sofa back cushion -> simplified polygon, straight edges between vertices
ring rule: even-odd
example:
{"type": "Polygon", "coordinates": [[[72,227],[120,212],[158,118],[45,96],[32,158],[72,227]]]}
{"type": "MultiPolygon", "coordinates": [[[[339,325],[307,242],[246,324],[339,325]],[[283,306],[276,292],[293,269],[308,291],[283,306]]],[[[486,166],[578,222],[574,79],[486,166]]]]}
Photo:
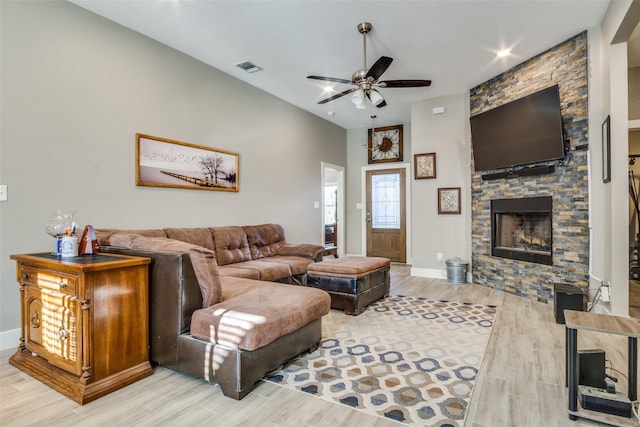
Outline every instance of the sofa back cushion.
{"type": "Polygon", "coordinates": [[[251,255],[254,260],[277,255],[280,247],[286,243],[285,240],[284,230],[282,226],[277,224],[262,224],[264,225],[248,226],[243,227],[247,235],[251,255]]]}
{"type": "Polygon", "coordinates": [[[220,266],[252,260],[246,233],[242,227],[238,226],[227,226],[223,227],[214,227],[210,229],[214,238],[215,246],[215,252],[217,261],[220,266]]]}
{"type": "Polygon", "coordinates": [[[163,228],[168,238],[177,240],[189,243],[203,247],[213,251],[215,251],[215,246],[212,234],[210,228],[163,228]]]}
{"type": "MultiPolygon", "coordinates": [[[[99,229],[95,229],[96,235],[99,245],[104,246],[117,246],[113,243],[110,243],[109,239],[113,236],[119,234],[134,234],[147,237],[167,237],[165,231],[161,229],[140,229],[136,230],[116,229],[110,229],[103,228],[99,229]]],[[[116,245],[121,247],[122,245],[116,245]]]]}
{"type": "Polygon", "coordinates": [[[192,266],[199,285],[203,301],[202,306],[205,308],[217,303],[221,302],[222,288],[219,271],[213,251],[203,247],[180,241],[166,238],[147,237],[134,234],[123,235],[119,242],[121,246],[136,249],[164,252],[187,253],[191,261],[192,266]],[[125,242],[125,236],[129,237],[129,243],[125,242]]]}

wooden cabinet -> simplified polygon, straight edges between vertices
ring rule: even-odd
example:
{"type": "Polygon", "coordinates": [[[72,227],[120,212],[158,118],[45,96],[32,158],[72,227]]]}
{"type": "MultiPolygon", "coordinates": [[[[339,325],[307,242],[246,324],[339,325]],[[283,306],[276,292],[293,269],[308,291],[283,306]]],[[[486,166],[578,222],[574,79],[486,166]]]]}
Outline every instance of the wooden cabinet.
{"type": "Polygon", "coordinates": [[[17,262],[17,278],[21,294],[21,340],[18,350],[10,359],[11,364],[81,404],[89,402],[147,376],[152,373],[148,355],[148,258],[103,254],[75,257],[66,259],[47,254],[11,255],[17,262]]]}

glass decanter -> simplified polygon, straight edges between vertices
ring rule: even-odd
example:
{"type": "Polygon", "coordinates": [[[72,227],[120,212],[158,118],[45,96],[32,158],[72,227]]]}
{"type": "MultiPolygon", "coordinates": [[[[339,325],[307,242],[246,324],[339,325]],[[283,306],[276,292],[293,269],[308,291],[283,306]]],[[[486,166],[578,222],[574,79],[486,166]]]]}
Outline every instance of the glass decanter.
{"type": "Polygon", "coordinates": [[[60,244],[61,240],[64,235],[75,235],[78,225],[74,220],[74,216],[77,211],[75,210],[61,209],[51,210],[51,217],[48,222],[46,228],[46,232],[53,237],[56,238],[56,243],[54,255],[61,255],[60,248],[60,244]]]}

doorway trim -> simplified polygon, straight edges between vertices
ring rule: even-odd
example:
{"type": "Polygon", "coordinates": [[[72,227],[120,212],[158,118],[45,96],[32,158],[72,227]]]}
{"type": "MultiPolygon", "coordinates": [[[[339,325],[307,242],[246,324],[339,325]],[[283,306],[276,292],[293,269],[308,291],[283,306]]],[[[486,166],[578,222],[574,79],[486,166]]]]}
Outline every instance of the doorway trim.
{"type": "Polygon", "coordinates": [[[361,167],[361,203],[362,207],[361,212],[361,255],[366,256],[366,250],[367,246],[366,237],[366,172],[374,170],[397,169],[405,169],[405,192],[406,214],[406,264],[412,265],[412,256],[411,249],[412,245],[411,218],[411,200],[410,193],[411,185],[410,163],[385,163],[387,164],[369,165],[361,167]]]}
{"type": "Polygon", "coordinates": [[[337,231],[338,235],[337,244],[338,248],[337,252],[340,257],[344,254],[345,218],[345,167],[325,162],[321,162],[321,201],[321,213],[320,217],[321,223],[321,240],[324,246],[325,202],[324,194],[325,178],[325,169],[331,169],[335,171],[337,175],[336,179],[337,191],[337,231]]]}

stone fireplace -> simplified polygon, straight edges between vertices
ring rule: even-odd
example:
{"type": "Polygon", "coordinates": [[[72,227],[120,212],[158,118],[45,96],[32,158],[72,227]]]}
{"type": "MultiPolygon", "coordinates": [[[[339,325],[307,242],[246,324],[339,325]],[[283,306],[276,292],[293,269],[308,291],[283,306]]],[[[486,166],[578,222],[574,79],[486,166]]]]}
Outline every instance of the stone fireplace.
{"type": "Polygon", "coordinates": [[[496,199],[491,201],[492,234],[491,255],[495,257],[499,257],[532,262],[541,264],[552,265],[552,197],[539,197],[508,199],[496,199]]]}
{"type": "Polygon", "coordinates": [[[483,174],[506,172],[502,170],[472,172],[471,192],[472,204],[472,256],[471,269],[474,283],[546,303],[552,303],[554,283],[570,283],[586,291],[588,287],[589,255],[587,98],[588,94],[587,73],[587,33],[583,32],[537,56],[470,90],[470,114],[474,115],[555,84],[559,86],[562,120],[568,152],[563,162],[547,162],[549,173],[530,176],[506,173],[501,179],[483,179],[483,174]],[[541,202],[543,206],[521,208],[533,200],[541,202]]]}

